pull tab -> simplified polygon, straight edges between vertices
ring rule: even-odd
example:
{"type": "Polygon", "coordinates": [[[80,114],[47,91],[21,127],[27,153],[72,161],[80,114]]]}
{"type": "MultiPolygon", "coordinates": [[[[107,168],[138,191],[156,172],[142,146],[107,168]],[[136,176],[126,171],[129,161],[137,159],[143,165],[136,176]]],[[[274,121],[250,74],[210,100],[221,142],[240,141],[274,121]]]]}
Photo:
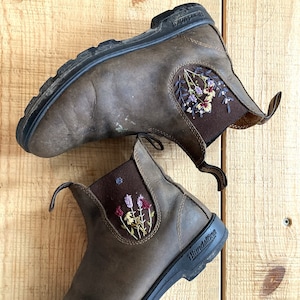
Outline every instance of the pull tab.
{"type": "Polygon", "coordinates": [[[69,186],[73,184],[72,182],[67,182],[62,184],[55,190],[55,192],[53,194],[49,207],[49,212],[50,212],[54,209],[56,198],[59,192],[64,189],[69,187],[69,186]]]}
{"type": "Polygon", "coordinates": [[[276,111],[280,103],[281,98],[282,94],[282,92],[278,92],[272,99],[269,105],[268,111],[267,115],[263,118],[262,118],[258,124],[262,125],[263,124],[267,122],[273,115],[276,111]]]}
{"type": "Polygon", "coordinates": [[[145,138],[156,150],[160,150],[160,151],[164,150],[164,147],[161,141],[157,138],[156,138],[150,134],[148,133],[139,133],[137,136],[137,138],[145,138]]]}
{"type": "Polygon", "coordinates": [[[204,172],[212,174],[217,180],[218,186],[218,191],[220,191],[224,189],[227,185],[227,179],[225,174],[222,169],[219,168],[215,166],[207,164],[204,160],[198,168],[201,172],[204,172]]]}

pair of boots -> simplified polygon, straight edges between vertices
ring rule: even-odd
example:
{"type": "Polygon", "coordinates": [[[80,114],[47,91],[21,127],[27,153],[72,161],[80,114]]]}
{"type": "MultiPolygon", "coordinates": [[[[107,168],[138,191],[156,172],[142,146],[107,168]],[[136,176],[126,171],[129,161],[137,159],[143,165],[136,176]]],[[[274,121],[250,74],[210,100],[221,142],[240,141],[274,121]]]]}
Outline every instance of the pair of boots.
{"type": "Polygon", "coordinates": [[[17,128],[17,140],[25,150],[41,157],[55,156],[89,141],[134,134],[138,135],[131,159],[88,187],[70,182],[62,184],[55,192],[51,201],[50,210],[54,208],[56,196],[64,188],[70,188],[84,216],[87,228],[88,244],[86,252],[65,299],[159,299],[169,287],[182,277],[191,280],[200,273],[222,248],[227,237],[227,230],[219,218],[182,187],[172,181],[155,162],[144,145],[142,137],[146,137],[154,146],[163,148],[160,142],[149,134],[161,135],[177,143],[189,156],[200,171],[211,173],[217,178],[219,191],[226,186],[226,176],[222,170],[205,162],[205,150],[228,126],[241,129],[266,122],[274,113],[280,102],[281,92],[271,100],[268,113],[264,114],[248,95],[235,73],[221,37],[208,13],[201,5],[192,3],[182,5],[155,17],[148,31],[131,39],[122,41],[109,40],[85,51],[61,67],[54,78],[50,78],[41,88],[39,95],[31,100],[17,128]]]}

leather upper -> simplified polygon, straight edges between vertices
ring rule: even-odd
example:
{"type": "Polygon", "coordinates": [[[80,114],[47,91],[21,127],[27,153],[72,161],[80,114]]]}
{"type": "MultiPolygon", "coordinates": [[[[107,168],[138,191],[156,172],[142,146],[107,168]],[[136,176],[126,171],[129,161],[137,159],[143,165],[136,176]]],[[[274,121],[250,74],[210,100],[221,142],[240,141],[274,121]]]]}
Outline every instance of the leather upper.
{"type": "Polygon", "coordinates": [[[83,213],[87,227],[88,237],[88,244],[86,252],[74,278],[70,289],[64,299],[99,299],[101,294],[101,299],[120,299],[124,300],[141,299],[168,265],[192,240],[205,227],[212,215],[206,207],[181,187],[171,181],[154,162],[139,140],[135,145],[133,158],[148,190],[152,197],[157,215],[156,223],[151,234],[138,241],[124,238],[108,219],[100,200],[92,193],[91,189],[79,184],[73,184],[69,186],[83,213]]]}

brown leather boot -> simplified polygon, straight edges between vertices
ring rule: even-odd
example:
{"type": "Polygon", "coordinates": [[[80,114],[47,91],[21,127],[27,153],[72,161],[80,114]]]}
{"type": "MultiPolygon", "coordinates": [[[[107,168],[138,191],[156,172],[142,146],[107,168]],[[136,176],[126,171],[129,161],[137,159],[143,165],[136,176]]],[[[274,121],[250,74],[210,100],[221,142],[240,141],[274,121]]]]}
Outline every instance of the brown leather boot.
{"type": "Polygon", "coordinates": [[[231,62],[221,37],[212,19],[200,4],[184,4],[155,17],[152,21],[150,30],[134,38],[122,41],[109,40],[83,52],[74,60],[68,62],[59,69],[57,75],[49,80],[41,87],[39,95],[31,100],[17,128],[17,140],[25,150],[41,157],[52,157],[87,142],[125,135],[135,134],[141,132],[156,133],[176,142],[190,157],[200,170],[213,173],[219,179],[219,190],[226,185],[224,174],[218,168],[207,165],[204,160],[206,146],[210,144],[229,126],[236,128],[246,128],[256,124],[262,124],[272,116],[279,104],[281,93],[277,94],[270,103],[268,114],[264,114],[252,100],[233,71],[231,62]]]}
{"type": "Polygon", "coordinates": [[[82,261],[76,273],[71,286],[64,299],[116,299],[125,300],[158,299],[180,278],[191,280],[201,272],[205,267],[221,250],[227,238],[227,230],[219,218],[208,210],[203,204],[179,185],[173,182],[154,161],[141,142],[137,139],[131,159],[94,183],[90,187],[86,187],[81,184],[68,182],[60,186],[55,192],[50,205],[50,210],[54,209],[54,203],[58,192],[64,188],[70,188],[83,214],[86,223],[88,238],[88,246],[82,261]]]}

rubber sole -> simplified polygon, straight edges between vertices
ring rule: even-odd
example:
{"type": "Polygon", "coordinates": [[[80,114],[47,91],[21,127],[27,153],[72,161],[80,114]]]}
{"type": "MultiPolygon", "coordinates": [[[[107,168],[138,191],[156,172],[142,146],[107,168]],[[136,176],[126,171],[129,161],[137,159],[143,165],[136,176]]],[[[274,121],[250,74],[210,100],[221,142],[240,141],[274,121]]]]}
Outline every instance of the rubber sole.
{"type": "Polygon", "coordinates": [[[163,273],[144,297],[143,300],[157,300],[176,282],[180,279],[184,278],[190,281],[196,277],[201,272],[205,269],[207,263],[211,262],[223,248],[228,236],[228,232],[222,221],[214,214],[213,214],[212,218],[206,227],[184,250],[169,266],[163,273]]]}
{"type": "Polygon", "coordinates": [[[23,149],[29,152],[28,145],[31,137],[38,125],[49,108],[72,83],[86,72],[98,64],[105,61],[118,56],[140,49],[154,45],[169,39],[192,28],[206,24],[214,25],[214,22],[203,6],[195,3],[191,3],[178,6],[155,17],[152,20],[150,29],[142,34],[132,38],[123,41],[109,40],[99,44],[97,47],[90,48],[79,54],[76,59],[66,62],[63,66],[59,68],[55,77],[50,77],[43,85],[40,89],[39,94],[31,100],[25,110],[23,119],[22,117],[17,125],[16,136],[17,140],[23,149]]]}

